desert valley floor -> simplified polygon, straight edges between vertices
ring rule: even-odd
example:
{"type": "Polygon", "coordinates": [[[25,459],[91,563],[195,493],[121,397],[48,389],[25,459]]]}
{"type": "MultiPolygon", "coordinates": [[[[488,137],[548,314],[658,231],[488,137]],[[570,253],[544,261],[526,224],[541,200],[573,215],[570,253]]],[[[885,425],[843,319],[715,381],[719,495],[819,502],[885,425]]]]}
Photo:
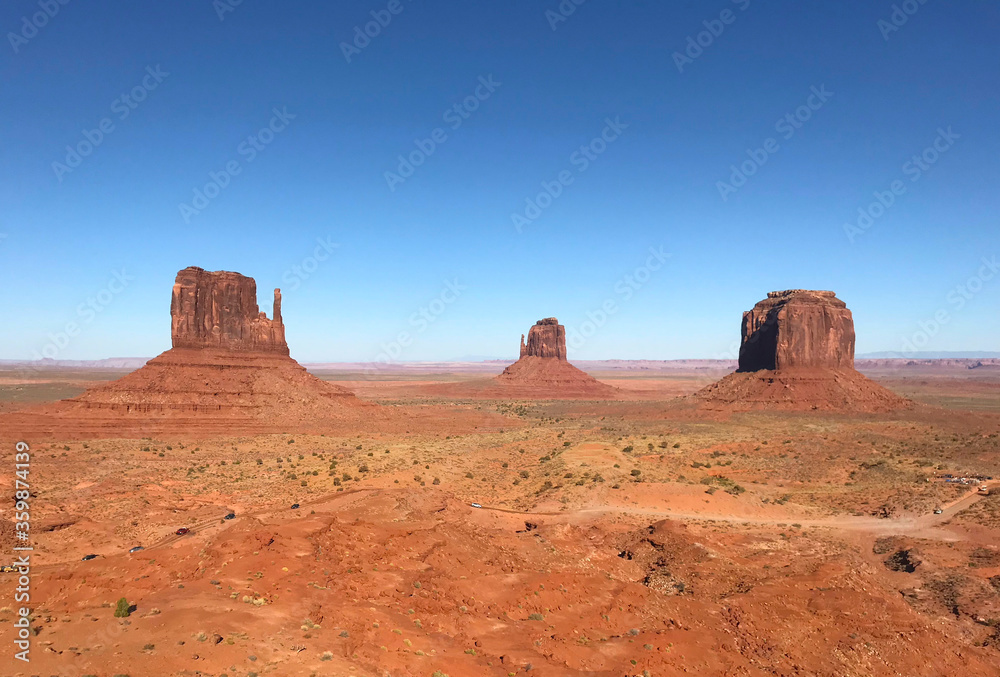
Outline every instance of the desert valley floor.
{"type": "MultiPolygon", "coordinates": [[[[432,365],[365,374],[347,367],[311,367],[313,373],[406,418],[384,427],[379,416],[300,432],[261,434],[187,432],[134,438],[53,433],[30,438],[36,635],[29,670],[8,662],[15,610],[9,599],[16,573],[0,573],[4,675],[127,675],[433,677],[540,675],[925,676],[1000,675],[1000,482],[988,496],[954,478],[1000,478],[1000,367],[956,362],[905,365],[875,361],[858,366],[868,377],[916,404],[889,414],[845,414],[833,411],[727,413],[701,410],[681,400],[732,370],[713,363],[598,363],[578,366],[619,391],[605,400],[502,399],[473,385],[503,365],[432,365]],[[135,607],[128,619],[114,618],[114,603],[123,596],[135,607]]],[[[22,372],[0,370],[0,413],[70,397],[126,371],[61,369],[22,372]]],[[[15,545],[9,505],[3,506],[0,541],[6,554],[15,545]]],[[[4,458],[12,458],[15,432],[3,429],[4,458]]],[[[0,467],[0,484],[13,487],[13,462],[0,467]]]]}

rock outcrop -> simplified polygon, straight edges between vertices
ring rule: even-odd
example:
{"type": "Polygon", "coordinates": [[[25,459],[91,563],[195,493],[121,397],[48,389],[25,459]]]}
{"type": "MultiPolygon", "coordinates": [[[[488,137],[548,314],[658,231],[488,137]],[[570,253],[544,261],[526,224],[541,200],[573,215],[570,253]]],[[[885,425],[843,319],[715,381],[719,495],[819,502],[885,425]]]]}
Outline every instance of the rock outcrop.
{"type": "MultiPolygon", "coordinates": [[[[566,334],[565,327],[555,318],[547,318],[539,321],[530,328],[527,339],[522,334],[520,348],[520,359],[506,369],[492,381],[504,387],[498,396],[546,398],[550,399],[569,398],[589,398],[602,399],[616,396],[617,389],[601,382],[569,363],[567,359],[566,334]]],[[[480,388],[485,392],[493,392],[493,388],[480,388]]]]}
{"type": "Polygon", "coordinates": [[[237,273],[224,271],[209,272],[197,267],[190,267],[178,272],[174,285],[171,306],[171,335],[173,348],[216,348],[232,351],[289,354],[281,314],[281,296],[279,288],[274,290],[273,319],[268,319],[265,313],[259,311],[255,280],[237,273]]]}
{"type": "Polygon", "coordinates": [[[769,293],[767,299],[756,304],[753,309],[743,314],[742,339],[739,357],[739,370],[745,372],[806,367],[838,370],[854,368],[855,331],[852,315],[846,304],[829,291],[790,290],[769,293]]]}
{"type": "Polygon", "coordinates": [[[358,400],[350,390],[315,377],[289,356],[281,314],[281,292],[275,289],[273,320],[258,310],[255,280],[233,272],[211,272],[191,267],[178,272],[171,301],[171,334],[173,347],[117,381],[93,388],[74,398],[46,406],[17,422],[21,430],[48,437],[56,431],[65,436],[144,436],[167,433],[200,436],[216,434],[330,430],[332,426],[379,422],[387,417],[381,407],[358,400]]]}
{"type": "Polygon", "coordinates": [[[565,327],[559,324],[557,318],[547,318],[539,321],[530,328],[526,342],[523,334],[521,340],[520,357],[530,356],[545,358],[554,358],[563,361],[567,360],[566,336],[565,327]]]}
{"type": "Polygon", "coordinates": [[[694,394],[704,408],[736,411],[755,410],[820,410],[850,412],[885,412],[907,407],[913,404],[857,372],[854,367],[855,333],[852,315],[844,302],[828,291],[789,290],[771,293],[743,315],[738,371],[694,394]]]}

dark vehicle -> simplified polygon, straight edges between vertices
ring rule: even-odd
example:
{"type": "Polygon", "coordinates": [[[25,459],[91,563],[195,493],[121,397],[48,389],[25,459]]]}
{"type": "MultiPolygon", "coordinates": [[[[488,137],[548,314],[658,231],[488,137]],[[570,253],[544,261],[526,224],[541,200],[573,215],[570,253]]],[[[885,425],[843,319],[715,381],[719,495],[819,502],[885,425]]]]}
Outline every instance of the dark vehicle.
{"type": "Polygon", "coordinates": [[[144,546],[135,546],[129,550],[129,553],[133,553],[144,550],[144,546]]]}
{"type": "Polygon", "coordinates": [[[478,508],[482,508],[482,505],[478,503],[473,503],[472,502],[471,507],[478,508]]]}
{"type": "Polygon", "coordinates": [[[301,506],[297,503],[291,505],[291,509],[297,509],[301,506]]]}
{"type": "Polygon", "coordinates": [[[231,520],[235,518],[236,517],[235,513],[231,512],[227,514],[224,517],[225,520],[231,520]]]}
{"type": "Polygon", "coordinates": [[[89,555],[85,555],[82,559],[82,561],[89,561],[94,559],[98,557],[96,554],[87,554],[89,555]]]}
{"type": "Polygon", "coordinates": [[[178,535],[184,535],[190,532],[190,528],[179,528],[175,533],[178,535]]]}

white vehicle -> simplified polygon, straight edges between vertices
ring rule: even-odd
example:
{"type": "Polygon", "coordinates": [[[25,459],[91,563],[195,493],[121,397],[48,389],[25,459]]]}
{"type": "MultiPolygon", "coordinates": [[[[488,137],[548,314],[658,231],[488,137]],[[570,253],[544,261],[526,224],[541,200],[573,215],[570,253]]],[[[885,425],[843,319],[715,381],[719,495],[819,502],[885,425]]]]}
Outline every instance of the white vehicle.
{"type": "Polygon", "coordinates": [[[473,503],[472,502],[471,507],[476,508],[482,508],[482,505],[478,503],[473,503]]]}

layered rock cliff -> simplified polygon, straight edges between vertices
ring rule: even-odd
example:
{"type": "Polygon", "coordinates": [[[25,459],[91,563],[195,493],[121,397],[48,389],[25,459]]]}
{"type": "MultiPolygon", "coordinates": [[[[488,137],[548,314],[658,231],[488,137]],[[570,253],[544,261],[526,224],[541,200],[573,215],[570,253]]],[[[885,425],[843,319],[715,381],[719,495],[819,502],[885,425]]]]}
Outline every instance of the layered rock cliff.
{"type": "Polygon", "coordinates": [[[539,321],[530,328],[526,343],[523,334],[521,340],[520,357],[529,356],[547,358],[554,358],[563,361],[567,361],[566,336],[565,327],[559,324],[557,318],[547,318],[539,321]]]}
{"type": "Polygon", "coordinates": [[[741,345],[739,359],[739,371],[746,372],[795,368],[821,368],[837,370],[854,369],[855,332],[852,314],[845,304],[831,291],[789,290],[769,293],[767,299],[761,301],[743,315],[741,345]]]}
{"type": "Polygon", "coordinates": [[[855,332],[852,314],[844,302],[829,291],[790,290],[773,292],[743,315],[738,371],[694,394],[704,408],[734,411],[757,410],[821,410],[841,412],[883,412],[909,407],[912,403],[862,375],[854,369],[855,332]]]}
{"type": "Polygon", "coordinates": [[[281,314],[281,296],[279,288],[274,291],[273,319],[269,319],[258,307],[255,279],[232,272],[209,272],[197,267],[189,267],[178,272],[173,289],[171,308],[171,335],[173,348],[212,348],[232,351],[289,354],[281,314]]]}

